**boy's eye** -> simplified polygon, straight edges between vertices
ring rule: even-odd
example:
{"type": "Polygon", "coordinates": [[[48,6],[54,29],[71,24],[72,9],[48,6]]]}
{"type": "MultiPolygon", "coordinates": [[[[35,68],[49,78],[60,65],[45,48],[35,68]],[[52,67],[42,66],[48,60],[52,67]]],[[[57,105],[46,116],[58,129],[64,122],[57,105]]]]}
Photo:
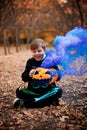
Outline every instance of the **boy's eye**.
{"type": "Polygon", "coordinates": [[[38,50],[38,52],[41,52],[41,50],[38,50]]]}
{"type": "Polygon", "coordinates": [[[40,52],[42,51],[40,50],[36,51],[33,51],[33,53],[40,52]]]}
{"type": "Polygon", "coordinates": [[[32,53],[35,53],[37,51],[32,51],[32,53]]]}

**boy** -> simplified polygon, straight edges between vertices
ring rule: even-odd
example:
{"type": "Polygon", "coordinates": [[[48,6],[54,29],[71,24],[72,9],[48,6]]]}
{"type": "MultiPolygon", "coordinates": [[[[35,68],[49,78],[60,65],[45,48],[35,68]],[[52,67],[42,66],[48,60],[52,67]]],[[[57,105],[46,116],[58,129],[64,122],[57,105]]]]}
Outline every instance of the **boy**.
{"type": "MultiPolygon", "coordinates": [[[[33,40],[30,45],[30,49],[32,53],[32,58],[31,58],[27,61],[25,69],[23,73],[22,74],[22,79],[24,82],[28,82],[28,87],[26,88],[17,88],[16,93],[17,98],[14,102],[14,108],[18,108],[20,106],[22,107],[23,106],[27,108],[40,107],[42,107],[55,103],[55,105],[58,105],[58,98],[60,98],[62,94],[62,89],[58,87],[56,87],[55,83],[43,85],[35,83],[35,82],[32,77],[32,76],[34,73],[36,68],[41,66],[42,61],[46,58],[46,56],[45,52],[46,48],[44,40],[37,38],[33,40]],[[35,102],[35,98],[41,98],[40,100],[36,101],[35,102]],[[53,87],[55,92],[56,91],[58,92],[54,93],[52,91],[53,87]],[[51,95],[52,92],[53,94],[51,95]]],[[[58,67],[56,66],[51,67],[55,69],[58,70],[58,67]]]]}

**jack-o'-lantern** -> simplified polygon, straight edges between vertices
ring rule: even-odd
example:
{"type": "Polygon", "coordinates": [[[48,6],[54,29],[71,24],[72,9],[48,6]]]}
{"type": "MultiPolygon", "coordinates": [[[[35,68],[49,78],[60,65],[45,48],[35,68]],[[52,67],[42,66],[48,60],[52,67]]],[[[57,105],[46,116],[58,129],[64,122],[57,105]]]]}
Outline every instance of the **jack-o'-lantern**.
{"type": "Polygon", "coordinates": [[[35,81],[36,82],[42,84],[50,84],[54,82],[58,79],[58,71],[53,69],[37,68],[35,72],[32,77],[35,81]]]}

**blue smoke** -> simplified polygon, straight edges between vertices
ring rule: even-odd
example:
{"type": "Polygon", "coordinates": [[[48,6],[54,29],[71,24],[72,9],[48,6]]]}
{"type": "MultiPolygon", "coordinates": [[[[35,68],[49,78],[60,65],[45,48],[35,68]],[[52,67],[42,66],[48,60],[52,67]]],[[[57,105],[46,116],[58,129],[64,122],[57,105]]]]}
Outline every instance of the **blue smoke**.
{"type": "Polygon", "coordinates": [[[54,47],[54,51],[50,50],[48,55],[44,61],[42,63],[41,67],[45,68],[49,68],[55,65],[59,65],[60,67],[60,71],[62,76],[67,75],[65,74],[72,75],[81,75],[85,73],[87,73],[87,29],[75,27],[74,29],[70,31],[64,36],[56,36],[56,38],[55,38],[53,43],[54,47]],[[75,64],[77,64],[78,62],[79,66],[75,64]]]}

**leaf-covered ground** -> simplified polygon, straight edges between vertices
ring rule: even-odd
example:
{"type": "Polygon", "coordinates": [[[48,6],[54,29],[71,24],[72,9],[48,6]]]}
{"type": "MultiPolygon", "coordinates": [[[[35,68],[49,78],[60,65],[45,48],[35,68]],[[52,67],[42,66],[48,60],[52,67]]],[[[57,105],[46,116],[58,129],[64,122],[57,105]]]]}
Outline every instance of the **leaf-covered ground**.
{"type": "Polygon", "coordinates": [[[87,75],[81,76],[82,77],[78,77],[72,76],[74,77],[67,76],[63,77],[58,83],[57,81],[57,85],[61,86],[63,90],[63,94],[61,99],[60,100],[60,106],[53,106],[41,108],[37,108],[31,109],[22,108],[14,109],[13,106],[13,101],[15,98],[15,92],[16,88],[20,86],[23,82],[21,79],[21,74],[24,69],[26,61],[31,55],[29,51],[30,50],[23,50],[18,53],[12,53],[6,56],[5,55],[1,55],[0,58],[0,130],[87,130],[87,75]]]}

